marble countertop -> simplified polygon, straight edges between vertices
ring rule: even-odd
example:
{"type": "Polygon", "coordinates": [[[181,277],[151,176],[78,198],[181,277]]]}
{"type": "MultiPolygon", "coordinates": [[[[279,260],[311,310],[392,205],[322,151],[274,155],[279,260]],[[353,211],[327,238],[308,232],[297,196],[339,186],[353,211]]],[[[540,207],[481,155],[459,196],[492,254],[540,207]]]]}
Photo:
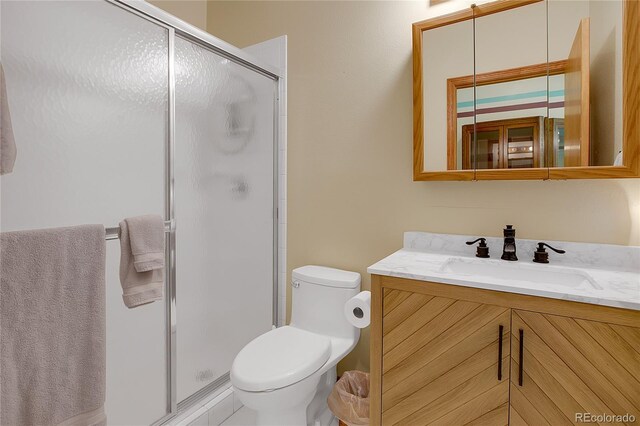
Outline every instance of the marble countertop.
{"type": "Polygon", "coordinates": [[[517,240],[518,262],[501,261],[502,239],[487,238],[491,259],[475,258],[475,246],[466,246],[464,242],[476,238],[469,236],[406,232],[403,248],[367,268],[370,274],[390,276],[522,294],[637,310],[640,310],[640,247],[634,247],[581,243],[549,242],[555,246],[567,250],[565,257],[551,252],[549,256],[550,264],[536,264],[532,260],[536,240],[517,240]],[[565,285],[557,283],[551,284],[510,277],[508,272],[522,272],[524,276],[533,275],[559,276],[570,273],[572,277],[585,277],[584,281],[579,278],[565,285]],[[462,272],[476,267],[506,268],[504,276],[493,274],[473,274],[462,272]],[[464,266],[453,273],[448,266],[452,261],[464,266]]]}

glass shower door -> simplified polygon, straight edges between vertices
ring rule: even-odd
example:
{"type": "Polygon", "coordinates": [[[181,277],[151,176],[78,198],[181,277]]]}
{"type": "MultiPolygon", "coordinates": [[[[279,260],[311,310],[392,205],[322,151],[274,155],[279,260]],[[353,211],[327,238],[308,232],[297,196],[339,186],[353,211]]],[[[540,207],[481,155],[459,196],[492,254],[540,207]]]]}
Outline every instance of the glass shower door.
{"type": "Polygon", "coordinates": [[[276,81],[243,66],[188,40],[176,37],[175,44],[176,97],[175,166],[176,270],[177,366],[177,400],[182,401],[203,388],[226,380],[234,357],[243,346],[255,337],[271,329],[273,323],[274,259],[274,166],[276,81]]]}
{"type": "MultiPolygon", "coordinates": [[[[13,173],[1,177],[1,230],[5,231],[97,223],[115,227],[123,217],[145,214],[163,214],[165,201],[165,149],[167,141],[169,30],[104,1],[1,1],[2,62],[5,72],[8,98],[18,155],[13,173]]],[[[106,242],[106,356],[107,362],[106,407],[108,423],[118,425],[149,424],[167,414],[165,302],[158,302],[132,309],[124,306],[119,278],[120,242],[115,240],[106,242]]]]}

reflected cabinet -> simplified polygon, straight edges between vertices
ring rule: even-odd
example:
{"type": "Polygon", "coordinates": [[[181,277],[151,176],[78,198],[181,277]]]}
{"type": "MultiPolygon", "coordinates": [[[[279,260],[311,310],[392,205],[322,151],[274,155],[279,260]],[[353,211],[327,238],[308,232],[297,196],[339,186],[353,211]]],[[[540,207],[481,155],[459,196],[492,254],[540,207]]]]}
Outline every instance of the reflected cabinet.
{"type": "Polygon", "coordinates": [[[413,24],[414,132],[413,180],[559,179],[640,177],[639,83],[638,71],[639,59],[640,6],[637,1],[614,0],[606,2],[595,0],[499,0],[413,24]]]}
{"type": "Polygon", "coordinates": [[[481,169],[537,168],[545,161],[544,144],[540,137],[541,123],[545,123],[543,117],[533,117],[525,119],[515,119],[486,122],[475,125],[466,125],[462,127],[463,137],[463,169],[470,170],[474,166],[481,169]]]}

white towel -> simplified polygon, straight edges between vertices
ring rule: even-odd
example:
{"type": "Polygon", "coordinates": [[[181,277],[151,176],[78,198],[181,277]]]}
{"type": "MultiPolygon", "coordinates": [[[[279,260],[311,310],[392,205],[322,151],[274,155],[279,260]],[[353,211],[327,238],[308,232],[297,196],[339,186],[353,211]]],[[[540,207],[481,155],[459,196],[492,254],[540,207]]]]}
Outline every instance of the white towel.
{"type": "Polygon", "coordinates": [[[120,279],[123,290],[123,299],[126,306],[132,308],[162,299],[164,290],[164,220],[158,216],[149,216],[124,219],[120,224],[120,244],[121,248],[120,271],[120,279]]]}
{"type": "Polygon", "coordinates": [[[106,423],[104,408],[106,385],[105,303],[105,231],[103,225],[85,225],[73,227],[1,233],[0,238],[0,389],[0,425],[102,425],[106,423]]]}
{"type": "Polygon", "coordinates": [[[131,249],[134,259],[134,266],[137,272],[144,272],[155,269],[164,269],[164,263],[165,254],[164,245],[165,240],[164,225],[164,219],[158,215],[145,215],[125,219],[128,229],[131,249]]]}

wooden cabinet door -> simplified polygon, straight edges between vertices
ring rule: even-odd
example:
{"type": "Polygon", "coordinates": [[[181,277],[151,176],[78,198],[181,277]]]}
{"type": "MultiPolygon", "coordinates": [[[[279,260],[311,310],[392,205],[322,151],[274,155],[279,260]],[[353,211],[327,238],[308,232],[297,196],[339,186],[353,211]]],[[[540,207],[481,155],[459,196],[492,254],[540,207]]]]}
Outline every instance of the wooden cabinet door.
{"type": "MultiPolygon", "coordinates": [[[[599,322],[519,310],[513,310],[512,317],[511,356],[510,425],[567,425],[589,423],[578,419],[579,413],[619,415],[629,414],[635,416],[636,422],[640,421],[640,328],[627,327],[599,322]]],[[[609,419],[597,423],[626,423],[609,419]]]]}
{"type": "Polygon", "coordinates": [[[446,425],[479,424],[496,425],[507,425],[508,419],[510,309],[497,306],[384,288],[382,303],[382,425],[389,426],[397,424],[414,426],[431,424],[446,425]]]}

